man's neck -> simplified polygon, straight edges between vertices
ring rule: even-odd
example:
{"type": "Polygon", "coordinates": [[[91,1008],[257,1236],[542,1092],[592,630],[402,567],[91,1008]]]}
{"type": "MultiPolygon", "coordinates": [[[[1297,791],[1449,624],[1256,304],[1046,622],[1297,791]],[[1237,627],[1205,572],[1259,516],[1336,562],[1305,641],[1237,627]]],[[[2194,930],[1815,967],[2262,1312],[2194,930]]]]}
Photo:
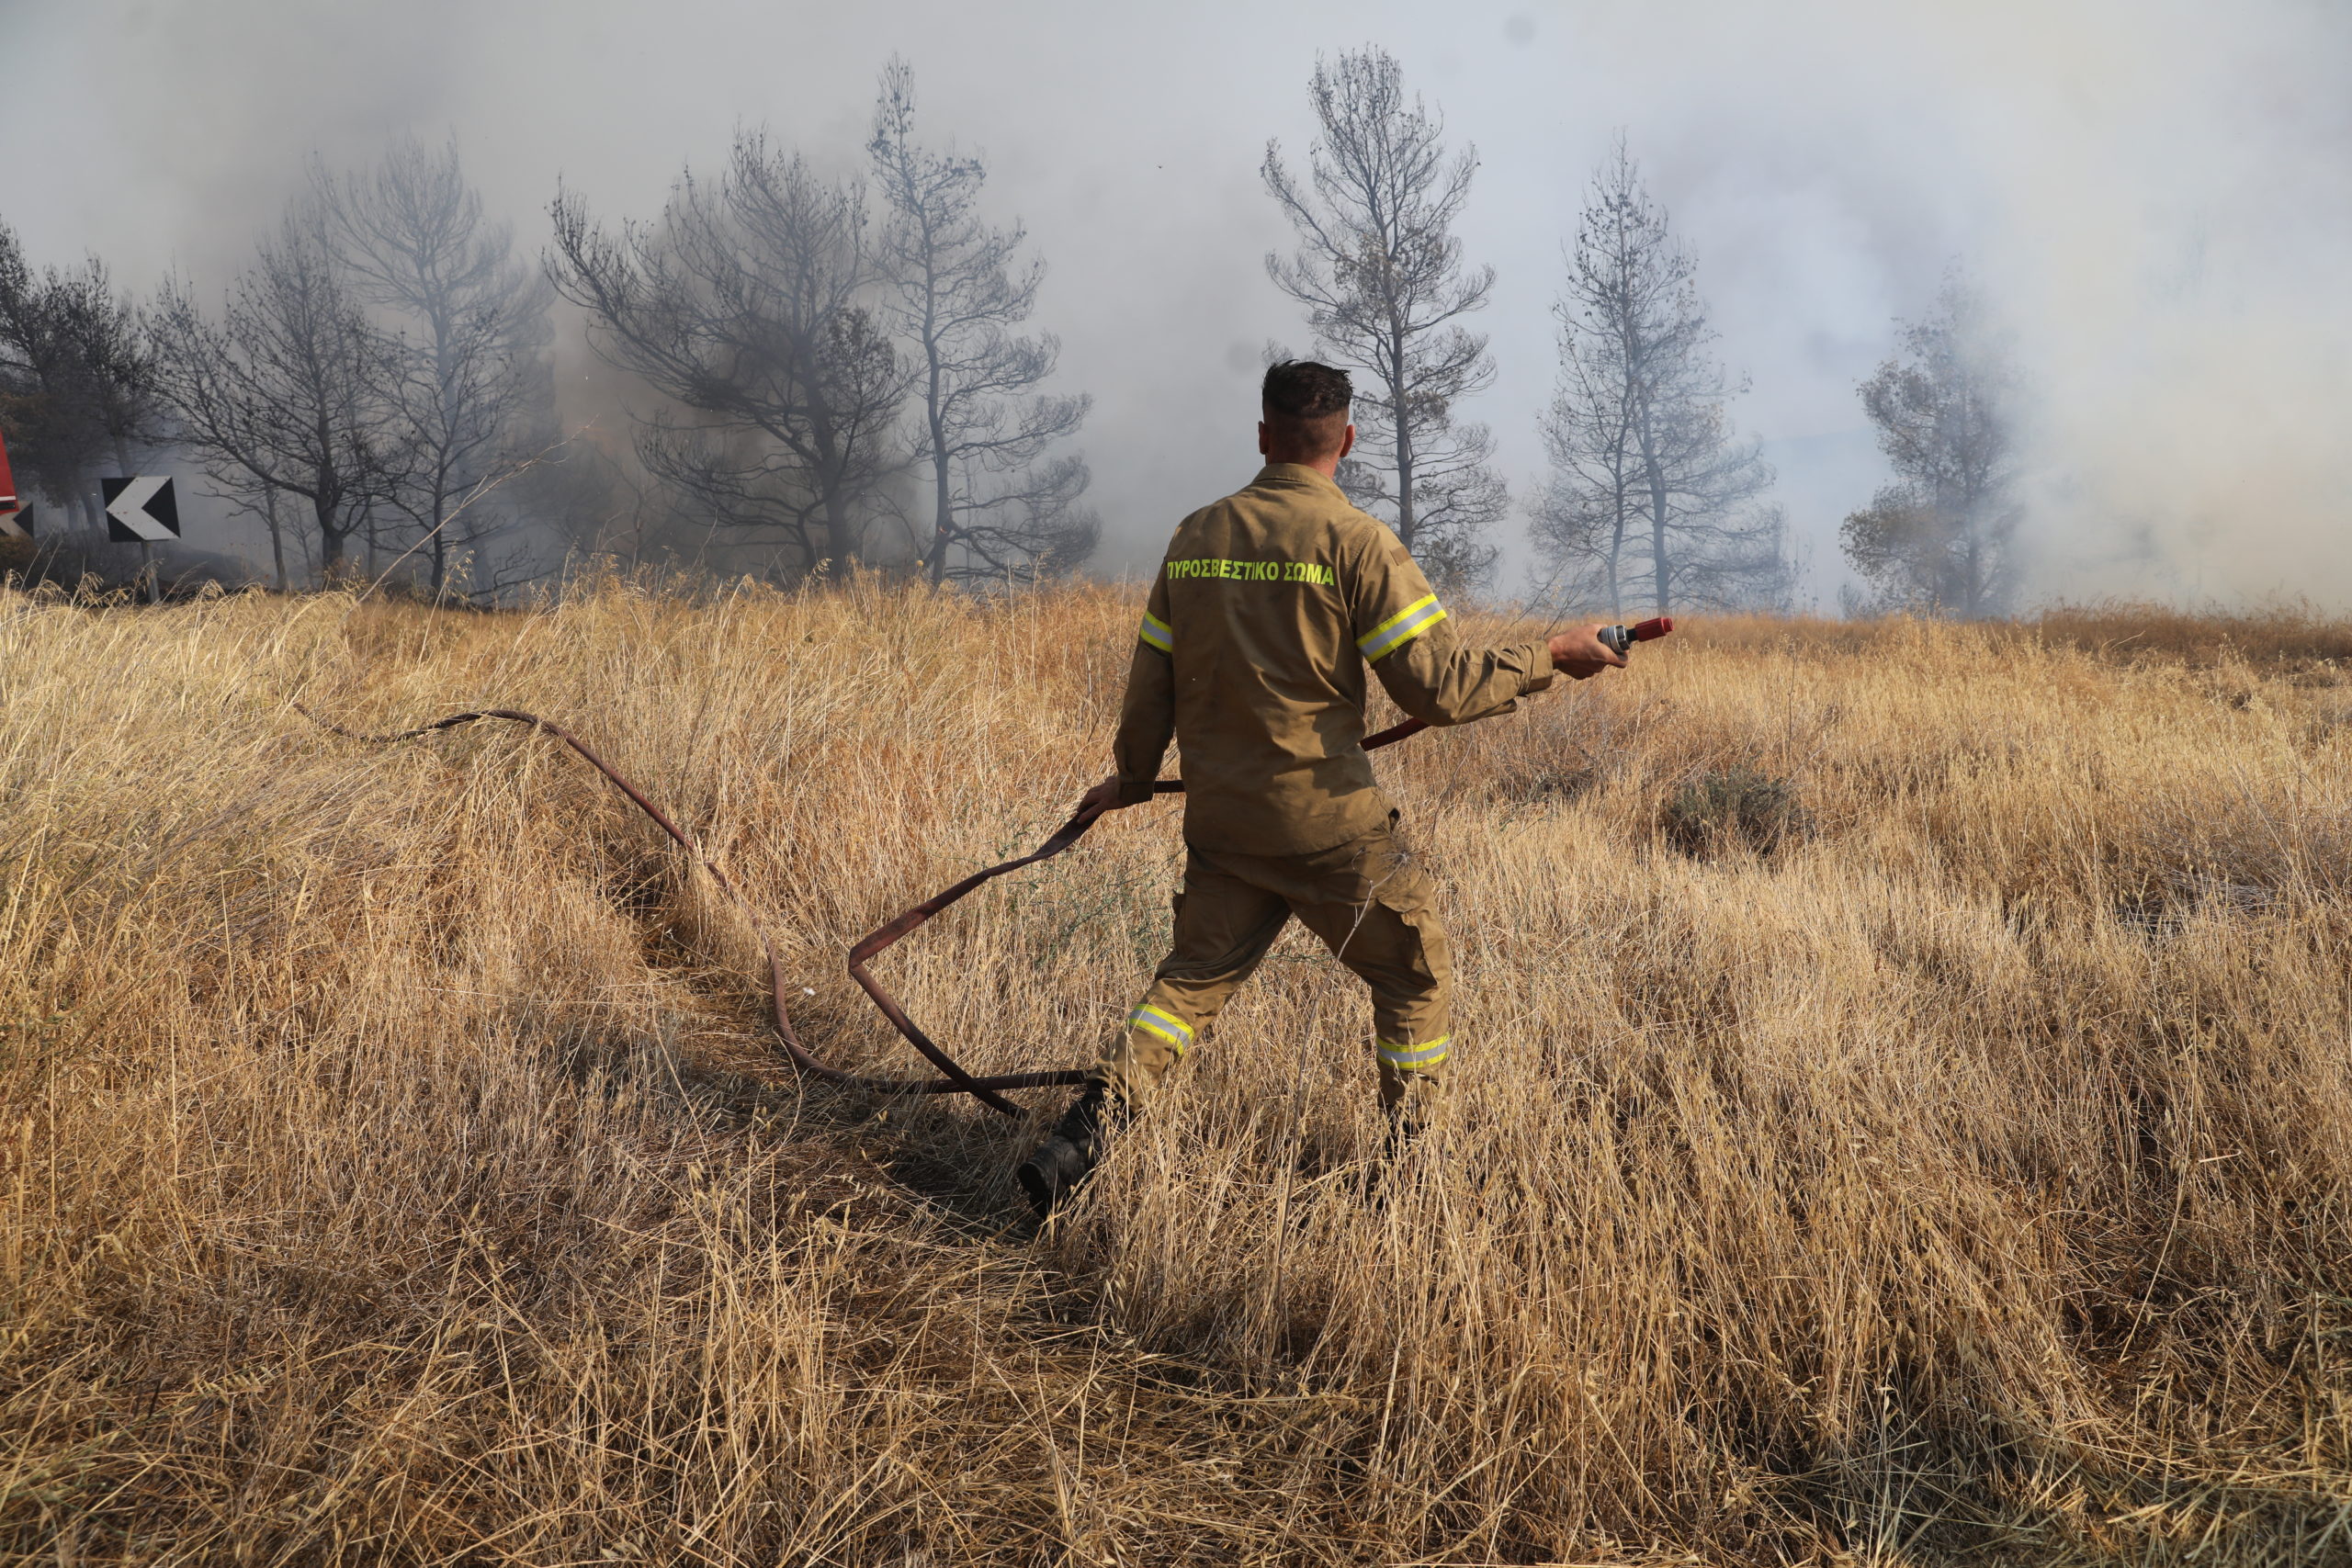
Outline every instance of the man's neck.
{"type": "Polygon", "coordinates": [[[1336,481],[1336,469],[1341,458],[1336,454],[1314,459],[1265,454],[1264,460],[1270,466],[1289,466],[1307,468],[1336,481]]]}

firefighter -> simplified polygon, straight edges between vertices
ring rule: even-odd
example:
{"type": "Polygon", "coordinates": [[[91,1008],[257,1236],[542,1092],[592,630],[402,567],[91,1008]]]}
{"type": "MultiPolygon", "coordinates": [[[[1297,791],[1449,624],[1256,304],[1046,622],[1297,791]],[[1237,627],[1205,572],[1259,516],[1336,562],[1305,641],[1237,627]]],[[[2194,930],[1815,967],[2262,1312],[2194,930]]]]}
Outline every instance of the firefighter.
{"type": "Polygon", "coordinates": [[[1295,915],[1373,990],[1378,1094],[1396,1134],[1410,1135],[1441,1093],[1452,1046],[1449,945],[1432,909],[1430,882],[1396,839],[1396,810],[1376,784],[1363,746],[1367,666],[1403,711],[1437,727],[1505,714],[1562,672],[1580,680],[1626,661],[1587,627],[1526,644],[1475,649],[1459,643],[1430,583],[1394,532],[1348,502],[1334,477],[1355,440],[1347,373],[1317,363],[1278,362],[1265,373],[1258,445],[1267,462],[1248,488],[1190,515],[1176,529],[1142,616],[1114,749],[1114,774],[1089,791],[1082,803],[1112,810],[1146,802],[1171,736],[1180,742],[1187,858],[1170,953],[1063,1119],[1017,1173],[1041,1215],[1091,1172],[1111,1133],[1197,1042],[1295,915]]]}

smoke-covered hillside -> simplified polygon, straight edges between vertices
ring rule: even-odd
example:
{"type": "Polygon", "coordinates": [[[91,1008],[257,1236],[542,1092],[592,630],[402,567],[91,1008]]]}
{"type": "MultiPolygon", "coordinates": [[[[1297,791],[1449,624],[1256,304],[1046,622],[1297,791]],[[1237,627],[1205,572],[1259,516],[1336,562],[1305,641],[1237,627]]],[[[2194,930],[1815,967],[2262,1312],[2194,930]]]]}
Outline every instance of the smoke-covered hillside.
{"type": "MultiPolygon", "coordinates": [[[[2339,280],[2352,262],[2351,23],[2339,9],[2283,0],[2232,8],[2088,0],[1892,8],[1827,0],[1767,9],[1716,4],[1234,8],[1136,14],[1073,5],[815,6],[574,5],[555,12],[438,4],[333,8],[247,3],[8,7],[0,18],[16,155],[0,164],[0,209],[33,273],[100,256],[123,299],[144,308],[172,281],[216,325],[299,197],[379,168],[398,139],[455,151],[517,268],[537,275],[553,246],[560,190],[607,232],[658,222],[684,170],[714,190],[747,134],[829,189],[861,181],[867,238],[880,248],[890,204],[872,148],[880,74],[895,55],[912,70],[922,151],[984,161],[972,210],[990,229],[1026,228],[1006,276],[1041,262],[1032,310],[1004,331],[1060,352],[1019,394],[1085,416],[998,470],[952,458],[945,484],[1021,537],[954,552],[960,569],[1069,564],[1095,527],[1092,571],[1147,566],[1168,523],[1250,469],[1251,381],[1271,344],[1312,353],[1318,336],[1264,265],[1300,238],[1264,177],[1270,141],[1299,178],[1322,137],[1309,76],[1367,47],[1386,53],[1476,174],[1448,225],[1465,277],[1491,265],[1494,282],[1462,324],[1485,339],[1486,365],[1449,399],[1448,419],[1489,433],[1468,502],[1490,592],[1591,587],[1592,502],[1558,494],[1556,397],[1572,379],[1555,307],[1574,296],[1571,251],[1619,134],[1703,309],[1719,397],[1692,405],[1770,473],[1731,533],[1783,517],[1770,574],[1735,573],[1736,596],[1817,603],[1968,600],[1927,557],[1991,517],[2013,542],[1997,604],[2063,595],[2346,599],[2352,570],[2336,522],[2352,479],[2336,430],[2352,345],[2339,280]],[[1903,325],[1930,323],[1957,268],[2002,359],[2007,488],[1984,504],[1890,467],[1856,389],[1903,351],[1903,325]],[[1846,519],[1871,510],[1898,561],[1892,576],[1857,577],[1846,519]]],[[[500,487],[466,514],[475,584],[526,578],[569,553],[616,547],[789,575],[811,461],[741,413],[695,409],[642,363],[597,353],[594,310],[559,301],[534,349],[538,400],[495,446],[596,458],[500,487]],[[641,461],[646,431],[663,420],[704,445],[683,471],[641,461]]],[[[859,465],[861,549],[876,559],[930,560],[944,484],[906,391],[859,465]]],[[[263,501],[317,505],[266,483],[191,504],[189,543],[269,562],[263,501]]],[[[368,500],[354,549],[381,567],[428,532],[440,503],[409,482],[400,497],[368,500]]],[[[295,545],[297,578],[333,553],[315,523],[295,545]]],[[[903,361],[884,280],[864,304],[903,361]]],[[[62,466],[88,475],[120,466],[108,440],[62,466]]],[[[206,465],[179,449],[151,460],[192,477],[206,465]]],[[[1704,485],[1681,508],[1712,527],[1704,485]]],[[[1650,592],[1628,556],[1618,591],[1650,592]]]]}

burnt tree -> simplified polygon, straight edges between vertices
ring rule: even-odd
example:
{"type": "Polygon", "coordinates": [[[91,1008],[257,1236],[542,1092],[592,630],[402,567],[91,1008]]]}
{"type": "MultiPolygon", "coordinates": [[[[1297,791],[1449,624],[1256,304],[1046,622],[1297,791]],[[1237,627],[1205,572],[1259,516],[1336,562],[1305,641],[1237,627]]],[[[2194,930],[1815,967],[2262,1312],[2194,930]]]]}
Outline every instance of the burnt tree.
{"type": "Polygon", "coordinates": [[[1709,353],[1715,336],[1695,283],[1696,259],[1675,240],[1620,136],[1611,156],[1595,175],[1569,259],[1566,288],[1555,305],[1561,367],[1554,402],[1539,423],[1552,470],[1530,529],[1539,555],[1552,561],[1551,583],[1563,602],[1598,603],[1619,614],[1633,597],[1662,613],[1690,606],[1781,605],[1791,587],[1782,515],[1764,501],[1774,477],[1755,441],[1736,438],[1728,421],[1727,401],[1741,389],[1709,353]]]}
{"type": "Polygon", "coordinates": [[[375,168],[340,180],[314,169],[314,186],[331,244],[352,295],[385,316],[392,402],[405,433],[397,449],[404,460],[388,476],[387,500],[413,524],[436,593],[447,586],[453,559],[465,550],[486,551],[513,525],[490,497],[554,442],[552,378],[542,350],[551,338],[549,285],[514,257],[510,231],[484,220],[481,197],[467,182],[454,145],[431,152],[413,141],[400,140],[375,168]]]}
{"type": "Polygon", "coordinates": [[[660,219],[609,233],[570,192],[556,200],[549,272],[558,291],[590,312],[592,344],[606,361],[635,374],[684,412],[654,414],[639,433],[639,457],[650,474],[673,486],[716,525],[753,531],[781,540],[795,575],[861,558],[882,481],[894,463],[894,429],[909,379],[873,298],[880,280],[861,186],[820,178],[799,155],[772,147],[762,133],[741,132],[716,183],[682,175],[660,219]]]}
{"type": "Polygon", "coordinates": [[[104,528],[96,479],[109,466],[121,474],[133,471],[133,451],[162,439],[164,412],[155,354],[130,301],[117,290],[103,262],[89,256],[76,268],[32,270],[13,231],[0,224],[0,428],[6,431],[13,460],[29,484],[93,531],[104,528]]]}
{"type": "Polygon", "coordinates": [[[1319,355],[1360,374],[1355,409],[1359,454],[1343,468],[1341,479],[1358,503],[1385,517],[1434,579],[1453,583],[1475,581],[1490,571],[1497,551],[1484,537],[1509,504],[1505,486],[1489,466],[1493,442],[1485,425],[1457,422],[1458,403],[1489,384],[1495,371],[1485,336],[1468,332],[1462,321],[1486,304],[1495,276],[1490,267],[1464,268],[1453,230],[1478,164],[1474,148],[1448,156],[1442,118],[1407,93],[1396,59],[1376,47],[1319,62],[1309,85],[1318,128],[1302,183],[1270,141],[1261,168],[1262,180],[1299,237],[1294,255],[1268,254],[1265,266],[1276,286],[1306,308],[1319,355]]]}
{"type": "Polygon", "coordinates": [[[1090,410],[1088,397],[1038,392],[1054,373],[1060,345],[1051,334],[1022,336],[1045,274],[1043,261],[1021,256],[1024,230],[990,226],[978,213],[987,168],[978,157],[928,146],[915,136],[915,90],[910,66],[895,58],[884,71],[868,152],[888,215],[878,253],[891,319],[910,350],[916,430],[913,457],[930,479],[932,534],[921,564],[934,585],[948,577],[1000,577],[1020,569],[1047,572],[1072,570],[1092,553],[1100,531],[1096,518],[1079,503],[1091,477],[1081,457],[1047,450],[1077,431],[1090,410]]]}
{"type": "Polygon", "coordinates": [[[322,570],[330,581],[346,575],[354,542],[366,539],[389,475],[399,470],[403,433],[394,392],[399,371],[386,338],[371,326],[329,239],[326,216],[315,199],[293,203],[275,236],[261,245],[254,264],[232,287],[218,321],[208,319],[185,281],[167,282],[150,321],[164,393],[175,414],[176,438],[222,487],[266,508],[283,495],[305,503],[322,570]]]}
{"type": "Polygon", "coordinates": [[[1916,610],[1973,618],[2002,613],[2012,604],[2019,578],[2015,406],[2017,378],[2006,340],[1992,322],[1979,291],[1956,269],[1947,276],[1929,314],[1901,328],[1901,351],[1860,386],[1861,400],[1898,479],[1877,492],[1871,506],[1849,515],[1840,529],[1840,545],[1853,569],[1874,589],[1875,607],[1916,610]]]}

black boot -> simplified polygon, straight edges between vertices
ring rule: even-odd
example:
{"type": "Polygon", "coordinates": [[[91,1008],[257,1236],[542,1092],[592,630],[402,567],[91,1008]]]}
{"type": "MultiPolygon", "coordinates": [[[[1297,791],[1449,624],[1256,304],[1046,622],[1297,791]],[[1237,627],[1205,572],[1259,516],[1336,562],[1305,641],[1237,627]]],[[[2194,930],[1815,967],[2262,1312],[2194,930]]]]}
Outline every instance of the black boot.
{"type": "Polygon", "coordinates": [[[1419,1117],[1408,1114],[1401,1105],[1385,1106],[1386,1128],[1383,1145],[1383,1160],[1393,1162],[1402,1157],[1421,1138],[1427,1123],[1419,1117]]]}
{"type": "Polygon", "coordinates": [[[1116,1117],[1103,1084],[1089,1083],[1044,1142],[1015,1172],[1019,1182],[1041,1218],[1047,1216],[1061,1198],[1080,1185],[1099,1162],[1116,1117]]]}

